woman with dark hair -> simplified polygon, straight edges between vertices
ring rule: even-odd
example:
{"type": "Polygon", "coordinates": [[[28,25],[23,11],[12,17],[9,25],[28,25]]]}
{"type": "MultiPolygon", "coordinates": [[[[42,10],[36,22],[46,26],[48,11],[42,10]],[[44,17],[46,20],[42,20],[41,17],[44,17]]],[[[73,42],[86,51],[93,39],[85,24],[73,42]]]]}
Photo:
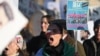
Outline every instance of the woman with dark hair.
{"type": "Polygon", "coordinates": [[[47,31],[49,24],[50,21],[55,20],[51,17],[53,16],[47,15],[43,16],[42,15],[41,22],[41,28],[42,30],[39,36],[34,37],[30,40],[28,41],[27,45],[27,49],[31,56],[33,54],[34,55],[43,45],[47,42],[46,35],[45,35],[47,31]]]}

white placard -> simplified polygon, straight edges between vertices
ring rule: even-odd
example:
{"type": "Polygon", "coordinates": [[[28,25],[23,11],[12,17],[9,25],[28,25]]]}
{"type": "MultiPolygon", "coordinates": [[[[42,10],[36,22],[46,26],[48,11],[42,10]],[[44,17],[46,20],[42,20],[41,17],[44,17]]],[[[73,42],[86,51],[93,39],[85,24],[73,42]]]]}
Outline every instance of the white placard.
{"type": "Polygon", "coordinates": [[[8,22],[6,26],[2,27],[2,29],[0,29],[0,53],[2,53],[2,50],[8,45],[6,44],[10,44],[9,43],[15,36],[15,35],[19,33],[21,29],[25,27],[28,22],[28,21],[21,13],[18,9],[18,8],[15,7],[12,2],[9,2],[9,0],[5,0],[2,2],[6,2],[10,7],[13,14],[12,16],[14,17],[12,21],[8,22]]]}

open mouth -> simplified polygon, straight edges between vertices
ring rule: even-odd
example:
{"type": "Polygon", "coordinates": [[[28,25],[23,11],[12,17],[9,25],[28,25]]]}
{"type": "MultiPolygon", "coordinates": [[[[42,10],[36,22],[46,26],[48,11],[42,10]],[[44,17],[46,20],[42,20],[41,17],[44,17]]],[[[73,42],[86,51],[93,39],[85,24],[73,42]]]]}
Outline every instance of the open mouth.
{"type": "Polygon", "coordinates": [[[51,37],[48,39],[50,43],[52,43],[54,39],[51,37]]]}
{"type": "Polygon", "coordinates": [[[53,38],[49,38],[51,42],[52,40],[53,42],[53,38]]]}

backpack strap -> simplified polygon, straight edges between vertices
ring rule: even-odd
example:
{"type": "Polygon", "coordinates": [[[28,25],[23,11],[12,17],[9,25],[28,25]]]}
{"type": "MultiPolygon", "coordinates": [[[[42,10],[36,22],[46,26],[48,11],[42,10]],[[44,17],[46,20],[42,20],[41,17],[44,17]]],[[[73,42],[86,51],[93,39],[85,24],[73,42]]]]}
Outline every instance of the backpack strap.
{"type": "Polygon", "coordinates": [[[94,40],[91,40],[91,44],[92,43],[95,50],[95,56],[96,56],[97,49],[96,42],[95,44],[94,40]]]}

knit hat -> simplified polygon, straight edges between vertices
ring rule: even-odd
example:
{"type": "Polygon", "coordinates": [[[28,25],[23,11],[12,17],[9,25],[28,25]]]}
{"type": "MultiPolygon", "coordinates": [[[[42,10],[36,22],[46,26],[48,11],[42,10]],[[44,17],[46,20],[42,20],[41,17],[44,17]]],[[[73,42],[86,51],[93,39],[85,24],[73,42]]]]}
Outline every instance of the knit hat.
{"type": "Polygon", "coordinates": [[[94,29],[100,26],[100,19],[99,19],[95,21],[94,24],[94,29]]]}

